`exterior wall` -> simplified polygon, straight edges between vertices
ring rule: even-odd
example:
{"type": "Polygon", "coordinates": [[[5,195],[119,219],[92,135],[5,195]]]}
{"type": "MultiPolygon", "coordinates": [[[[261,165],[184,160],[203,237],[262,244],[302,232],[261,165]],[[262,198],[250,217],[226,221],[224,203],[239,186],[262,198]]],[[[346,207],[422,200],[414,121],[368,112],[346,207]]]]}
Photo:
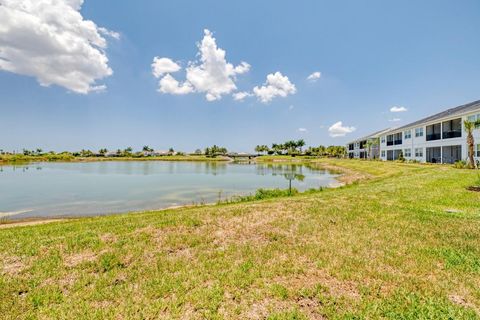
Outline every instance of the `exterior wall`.
{"type": "MultiPolygon", "coordinates": [[[[399,130],[395,130],[385,133],[381,136],[380,151],[380,158],[383,160],[387,160],[387,154],[389,150],[396,150],[401,149],[406,160],[416,160],[422,162],[427,162],[427,153],[426,149],[432,147],[439,147],[461,145],[461,160],[468,160],[468,147],[466,142],[467,136],[465,131],[463,122],[470,116],[473,115],[480,114],[480,108],[478,111],[469,113],[462,116],[460,115],[450,117],[399,130]],[[457,138],[440,139],[432,141],[427,141],[426,138],[427,132],[426,127],[430,125],[456,119],[461,118],[462,128],[462,136],[457,138]],[[397,145],[387,146],[387,136],[393,134],[402,132],[402,144],[397,145]],[[420,157],[415,157],[415,148],[422,148],[424,154],[420,157]],[[415,136],[415,128],[423,128],[423,136],[419,137],[415,136]],[[405,131],[409,130],[411,131],[411,139],[405,139],[405,131]],[[405,149],[411,149],[411,157],[405,156],[405,149]]],[[[475,140],[475,144],[480,144],[480,128],[474,130],[473,135],[475,140]]],[[[480,161],[480,156],[475,159],[480,161]]]]}
{"type": "Polygon", "coordinates": [[[367,142],[364,140],[360,141],[358,141],[350,142],[347,146],[348,157],[352,159],[361,159],[362,157],[365,158],[367,153],[367,151],[365,148],[361,148],[362,142],[367,142]],[[353,143],[353,150],[350,150],[350,145],[352,145],[353,143]]]}

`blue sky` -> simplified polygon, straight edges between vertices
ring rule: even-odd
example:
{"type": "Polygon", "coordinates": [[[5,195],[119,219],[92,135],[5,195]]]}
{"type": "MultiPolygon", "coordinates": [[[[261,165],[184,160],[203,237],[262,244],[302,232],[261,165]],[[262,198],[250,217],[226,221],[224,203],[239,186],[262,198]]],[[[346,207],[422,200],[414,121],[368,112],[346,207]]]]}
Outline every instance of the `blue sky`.
{"type": "MultiPolygon", "coordinates": [[[[63,85],[41,86],[42,75],[35,64],[40,48],[25,49],[26,55],[35,52],[35,59],[20,59],[12,49],[12,61],[25,64],[32,63],[31,68],[0,69],[0,149],[8,150],[39,147],[45,150],[112,149],[131,147],[138,149],[147,144],[159,150],[174,147],[179,150],[189,151],[215,144],[237,151],[252,151],[255,145],[302,138],[310,145],[344,144],[349,140],[384,128],[400,125],[446,108],[480,99],[480,1],[296,1],[141,1],[85,0],[80,11],[82,18],[119,34],[118,39],[102,31],[106,44],[103,50],[113,74],[108,75],[107,65],[97,64],[104,76],[95,80],[95,85],[106,85],[105,91],[80,93],[65,85],[70,79],[57,80],[63,85]],[[250,66],[249,71],[235,75],[233,80],[237,89],[213,101],[207,101],[203,92],[175,95],[158,92],[160,78],[153,77],[151,65],[154,57],[166,57],[181,66],[183,70],[171,74],[181,83],[185,83],[187,63],[200,64],[197,45],[204,37],[204,28],[211,31],[218,47],[226,51],[226,61],[235,67],[245,60],[250,66]],[[252,88],[264,86],[268,75],[279,71],[296,88],[284,97],[276,96],[265,104],[254,93],[252,88]],[[328,129],[340,120],[346,129],[354,127],[355,131],[334,137],[328,129]],[[236,102],[231,94],[245,91],[253,95],[236,102]],[[316,70],[322,74],[314,83],[306,78],[316,70]],[[390,112],[394,106],[408,109],[403,112],[390,112]]],[[[19,37],[13,28],[0,33],[0,59],[6,46],[23,46],[22,41],[34,43],[34,35],[19,37]],[[15,37],[16,41],[13,45],[2,38],[15,37]]],[[[56,63],[48,65],[65,73],[78,64],[56,63]]],[[[81,67],[91,72],[86,61],[81,67]]]]}

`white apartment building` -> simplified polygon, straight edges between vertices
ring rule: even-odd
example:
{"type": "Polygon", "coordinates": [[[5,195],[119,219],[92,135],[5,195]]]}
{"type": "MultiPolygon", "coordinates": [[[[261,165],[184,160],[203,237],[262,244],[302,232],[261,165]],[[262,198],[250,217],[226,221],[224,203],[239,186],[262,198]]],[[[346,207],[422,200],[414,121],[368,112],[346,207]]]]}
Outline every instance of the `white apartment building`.
{"type": "Polygon", "coordinates": [[[380,156],[380,145],[376,142],[378,142],[381,135],[391,129],[385,129],[380,131],[379,131],[369,135],[356,140],[352,141],[347,144],[347,150],[349,158],[356,158],[363,159],[367,158],[374,159],[378,159],[380,156]],[[366,143],[370,141],[376,143],[370,147],[369,151],[366,143]]]}
{"type": "MultiPolygon", "coordinates": [[[[459,160],[467,160],[468,156],[467,135],[464,129],[464,120],[475,121],[480,118],[480,101],[476,101],[471,103],[456,107],[425,118],[395,129],[390,130],[381,134],[380,139],[380,159],[385,160],[397,160],[402,153],[405,159],[433,163],[453,163],[459,160]]],[[[480,160],[480,126],[474,130],[475,148],[475,156],[476,160],[480,160]]]]}

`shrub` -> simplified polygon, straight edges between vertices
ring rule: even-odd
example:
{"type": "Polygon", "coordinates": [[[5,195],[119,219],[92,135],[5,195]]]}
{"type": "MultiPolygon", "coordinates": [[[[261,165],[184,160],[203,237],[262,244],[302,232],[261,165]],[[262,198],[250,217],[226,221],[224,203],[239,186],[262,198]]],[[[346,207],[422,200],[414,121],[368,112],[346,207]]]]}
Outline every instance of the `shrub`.
{"type": "Polygon", "coordinates": [[[468,168],[468,166],[467,162],[463,160],[459,160],[454,163],[453,167],[459,169],[464,169],[468,168]]]}

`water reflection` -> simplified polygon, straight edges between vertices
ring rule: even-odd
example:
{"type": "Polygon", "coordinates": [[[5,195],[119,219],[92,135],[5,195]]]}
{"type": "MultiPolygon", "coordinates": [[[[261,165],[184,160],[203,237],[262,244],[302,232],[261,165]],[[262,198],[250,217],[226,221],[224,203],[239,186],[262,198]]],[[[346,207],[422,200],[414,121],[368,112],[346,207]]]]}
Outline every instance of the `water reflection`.
{"type": "Polygon", "coordinates": [[[174,205],[215,202],[220,194],[223,198],[254,193],[258,188],[288,188],[290,183],[299,191],[336,184],[335,175],[312,165],[290,164],[262,164],[210,162],[107,161],[102,162],[68,163],[37,163],[25,165],[16,165],[0,166],[0,212],[24,212],[14,217],[81,215],[100,214],[138,210],[158,209],[174,205]]]}

